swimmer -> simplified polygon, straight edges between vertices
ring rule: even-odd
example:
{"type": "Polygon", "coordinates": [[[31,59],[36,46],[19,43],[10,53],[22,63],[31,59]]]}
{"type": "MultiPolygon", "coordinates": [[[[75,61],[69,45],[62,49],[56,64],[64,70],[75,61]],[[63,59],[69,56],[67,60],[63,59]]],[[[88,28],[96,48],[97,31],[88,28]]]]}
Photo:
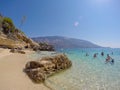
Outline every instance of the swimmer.
{"type": "Polygon", "coordinates": [[[106,63],[109,62],[111,62],[109,61],[113,59],[108,55],[110,54],[107,54],[106,63]]]}
{"type": "Polygon", "coordinates": [[[97,56],[96,52],[93,57],[96,58],[97,56]]]}
{"type": "Polygon", "coordinates": [[[104,52],[101,52],[101,56],[104,56],[104,52]]]}
{"type": "Polygon", "coordinates": [[[114,64],[114,59],[112,59],[111,62],[111,64],[114,64]]]}

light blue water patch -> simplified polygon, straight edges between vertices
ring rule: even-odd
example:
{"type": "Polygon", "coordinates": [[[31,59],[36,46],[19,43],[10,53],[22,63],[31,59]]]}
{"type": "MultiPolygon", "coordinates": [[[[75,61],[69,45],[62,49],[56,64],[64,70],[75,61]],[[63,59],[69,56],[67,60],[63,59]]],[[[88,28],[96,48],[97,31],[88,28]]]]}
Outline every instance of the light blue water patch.
{"type": "Polygon", "coordinates": [[[53,51],[38,51],[40,52],[35,52],[29,55],[28,54],[28,58],[35,60],[39,60],[44,57],[54,56],[60,53],[53,51]]]}
{"type": "Polygon", "coordinates": [[[72,62],[72,67],[64,72],[60,73],[49,78],[48,79],[45,83],[49,85],[54,90],[120,90],[120,49],[102,48],[97,49],[95,48],[85,48],[81,49],[65,49],[61,51],[65,53],[67,53],[66,54],[72,62]],[[105,64],[105,60],[107,56],[108,53],[115,61],[113,65],[109,63],[105,64]],[[95,58],[92,56],[96,53],[98,53],[97,57],[95,58]],[[101,56],[101,52],[104,52],[104,56],[101,56]],[[89,56],[86,56],[86,54],[87,52],[89,56]]]}

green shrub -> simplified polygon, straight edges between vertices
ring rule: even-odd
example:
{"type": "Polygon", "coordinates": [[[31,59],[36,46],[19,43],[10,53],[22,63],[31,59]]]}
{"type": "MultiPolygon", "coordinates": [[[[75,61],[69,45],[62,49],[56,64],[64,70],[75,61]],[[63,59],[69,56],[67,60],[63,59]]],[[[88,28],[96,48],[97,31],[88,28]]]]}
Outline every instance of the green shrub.
{"type": "Polygon", "coordinates": [[[2,22],[2,26],[4,33],[10,33],[8,32],[14,33],[15,27],[12,20],[10,18],[6,17],[4,17],[2,22]]]}
{"type": "Polygon", "coordinates": [[[10,26],[14,26],[13,23],[13,22],[10,18],[6,17],[4,17],[3,20],[3,22],[7,22],[10,26]]]}

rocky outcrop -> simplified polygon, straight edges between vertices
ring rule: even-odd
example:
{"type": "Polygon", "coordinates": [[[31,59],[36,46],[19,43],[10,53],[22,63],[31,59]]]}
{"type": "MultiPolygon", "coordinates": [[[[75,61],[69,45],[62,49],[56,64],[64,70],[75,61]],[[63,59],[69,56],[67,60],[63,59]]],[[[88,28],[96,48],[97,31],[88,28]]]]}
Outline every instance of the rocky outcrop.
{"type": "Polygon", "coordinates": [[[40,45],[29,38],[20,30],[16,28],[12,20],[13,19],[7,18],[9,17],[0,16],[0,47],[12,49],[13,48],[26,48],[24,47],[29,46],[30,50],[33,46],[38,46],[40,45]]]}
{"type": "Polygon", "coordinates": [[[39,46],[34,46],[33,49],[35,51],[39,51],[37,50],[42,51],[55,51],[54,47],[52,45],[44,44],[41,45],[40,43],[39,46]]]}
{"type": "Polygon", "coordinates": [[[37,50],[44,51],[54,51],[54,47],[51,45],[49,45],[45,43],[38,43],[27,37],[24,33],[25,32],[23,32],[17,28],[15,26],[11,18],[2,16],[0,14],[0,47],[5,48],[13,49],[16,48],[31,49],[35,50],[33,51],[39,51],[37,50]]]}
{"type": "Polygon", "coordinates": [[[25,71],[30,78],[35,82],[37,83],[44,82],[46,78],[54,74],[55,73],[60,72],[58,71],[64,70],[70,67],[71,67],[72,63],[71,62],[67,57],[65,54],[61,54],[51,57],[45,57],[37,61],[31,61],[27,63],[25,67],[25,71]]]}

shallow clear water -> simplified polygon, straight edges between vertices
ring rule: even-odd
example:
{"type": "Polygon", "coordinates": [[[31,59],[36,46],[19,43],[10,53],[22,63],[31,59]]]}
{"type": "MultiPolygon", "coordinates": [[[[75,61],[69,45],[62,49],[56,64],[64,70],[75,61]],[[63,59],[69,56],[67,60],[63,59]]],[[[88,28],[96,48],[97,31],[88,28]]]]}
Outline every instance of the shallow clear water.
{"type": "Polygon", "coordinates": [[[65,53],[66,53],[70,60],[72,60],[72,64],[73,64],[71,68],[65,71],[51,77],[47,79],[45,83],[54,90],[120,90],[120,49],[101,48],[101,49],[88,48],[86,49],[66,49],[61,51],[65,53]],[[105,60],[108,53],[115,61],[113,65],[109,63],[105,64],[105,60]],[[99,53],[98,54],[96,58],[93,58],[93,54],[95,53],[99,53]],[[104,56],[101,56],[101,52],[103,51],[104,52],[104,56]],[[85,56],[86,54],[87,52],[89,55],[90,56],[85,56]],[[112,54],[113,51],[113,56],[112,54]]]}

